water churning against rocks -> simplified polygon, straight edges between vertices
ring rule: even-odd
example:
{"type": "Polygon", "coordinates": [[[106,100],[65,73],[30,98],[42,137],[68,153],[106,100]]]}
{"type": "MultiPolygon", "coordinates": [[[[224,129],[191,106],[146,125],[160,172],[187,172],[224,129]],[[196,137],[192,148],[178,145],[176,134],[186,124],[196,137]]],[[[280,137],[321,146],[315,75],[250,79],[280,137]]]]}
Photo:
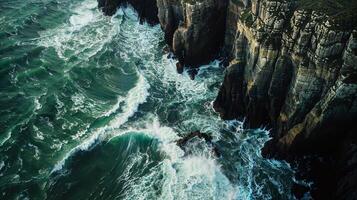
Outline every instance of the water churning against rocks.
{"type": "Polygon", "coordinates": [[[191,80],[186,72],[182,75],[176,73],[175,62],[163,51],[165,44],[161,27],[140,24],[136,14],[131,8],[119,9],[113,17],[105,17],[98,11],[96,0],[25,0],[2,0],[0,4],[0,79],[1,85],[0,102],[0,199],[175,199],[292,199],[290,187],[294,181],[294,172],[287,163],[261,158],[260,149],[269,138],[268,132],[262,129],[244,130],[241,121],[224,121],[213,111],[211,103],[217,94],[224,72],[218,60],[201,67],[195,80],[191,80]],[[199,140],[190,141],[190,155],[186,153],[175,144],[181,136],[196,130],[212,135],[222,156],[217,158],[207,144],[199,140]]]}

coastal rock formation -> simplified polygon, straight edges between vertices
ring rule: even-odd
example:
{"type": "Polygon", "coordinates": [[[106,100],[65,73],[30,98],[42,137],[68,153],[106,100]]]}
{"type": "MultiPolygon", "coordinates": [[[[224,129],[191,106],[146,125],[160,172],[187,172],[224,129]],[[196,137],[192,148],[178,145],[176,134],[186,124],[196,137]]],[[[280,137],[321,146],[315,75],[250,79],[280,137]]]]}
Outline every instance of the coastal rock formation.
{"type": "MultiPolygon", "coordinates": [[[[231,61],[226,70],[225,78],[213,107],[220,113],[222,118],[229,119],[246,117],[249,127],[258,127],[262,125],[267,125],[273,128],[271,132],[273,139],[263,148],[263,153],[267,156],[273,156],[293,160],[302,155],[318,155],[320,159],[332,159],[329,165],[330,172],[314,178],[318,186],[331,189],[336,198],[354,197],[352,188],[356,188],[356,182],[348,177],[356,177],[357,170],[351,166],[356,164],[356,152],[347,148],[353,148],[356,135],[351,133],[357,128],[357,68],[357,32],[354,26],[350,24],[340,24],[324,13],[299,9],[295,1],[257,0],[230,0],[228,7],[225,41],[225,49],[231,61]],[[329,177],[333,180],[345,183],[332,186],[330,180],[327,187],[323,176],[329,177]],[[349,195],[344,194],[349,191],[349,195]]],[[[320,198],[331,197],[329,193],[325,193],[326,196],[319,196],[320,198]]],[[[314,174],[320,169],[315,168],[314,174]]]]}
{"type": "Polygon", "coordinates": [[[159,22],[165,34],[165,40],[180,62],[179,71],[185,65],[195,67],[208,61],[216,56],[223,44],[225,28],[227,0],[201,0],[197,1],[187,0],[98,0],[99,6],[104,13],[108,15],[113,15],[118,7],[128,3],[134,7],[137,11],[141,20],[154,24],[159,22]]]}
{"type": "MultiPolygon", "coordinates": [[[[130,3],[138,12],[141,19],[153,24],[160,23],[165,35],[165,40],[179,61],[177,68],[181,73],[185,65],[196,66],[207,62],[220,52],[224,53],[230,62],[226,70],[224,80],[214,104],[215,110],[219,112],[223,119],[246,118],[249,127],[259,127],[266,124],[270,128],[273,140],[267,143],[262,152],[267,156],[273,156],[295,161],[306,155],[318,155],[310,160],[313,164],[316,160],[325,160],[313,165],[309,175],[320,189],[328,191],[322,196],[314,196],[323,199],[334,197],[338,199],[350,199],[356,196],[355,190],[356,186],[356,148],[357,108],[357,33],[355,19],[348,20],[345,24],[323,12],[314,10],[314,8],[302,8],[298,5],[299,0],[98,0],[99,6],[108,15],[114,14],[116,8],[124,3],[130,3]],[[321,166],[330,170],[321,170],[321,166]],[[331,181],[325,181],[327,176],[331,181]]],[[[310,1],[310,4],[322,1],[310,1]]],[[[350,8],[354,13],[357,8],[350,8]]]]}
{"type": "Polygon", "coordinates": [[[180,139],[176,141],[177,146],[178,146],[182,149],[187,151],[186,147],[187,145],[192,139],[196,138],[206,141],[204,142],[211,146],[213,154],[218,157],[221,155],[218,149],[214,143],[212,141],[213,137],[205,133],[202,133],[198,131],[194,131],[186,135],[180,139]]]}
{"type": "Polygon", "coordinates": [[[226,0],[201,0],[197,1],[183,0],[157,0],[157,3],[159,11],[159,17],[160,23],[165,33],[167,43],[171,46],[180,63],[192,66],[196,66],[206,62],[213,58],[217,53],[223,43],[225,28],[226,8],[227,4],[226,0]]]}
{"type": "Polygon", "coordinates": [[[356,98],[357,90],[357,54],[357,31],[350,29],[344,29],[334,26],[332,21],[326,16],[313,12],[312,13],[296,9],[294,3],[289,1],[230,1],[225,42],[226,51],[230,53],[231,63],[227,69],[225,79],[214,106],[224,119],[229,119],[246,116],[251,127],[255,127],[265,124],[269,124],[274,128],[275,138],[279,138],[277,147],[287,153],[293,149],[297,151],[323,151],[322,146],[327,149],[334,145],[336,141],[332,138],[342,138],[340,133],[344,133],[353,128],[357,115],[357,102],[356,98]],[[329,138],[322,142],[321,138],[329,138]]]}
{"type": "Polygon", "coordinates": [[[136,10],[139,16],[141,22],[145,21],[153,25],[158,23],[158,10],[156,4],[156,0],[98,0],[98,7],[102,10],[105,15],[110,15],[108,16],[114,15],[119,6],[126,6],[129,4],[136,10]]]}

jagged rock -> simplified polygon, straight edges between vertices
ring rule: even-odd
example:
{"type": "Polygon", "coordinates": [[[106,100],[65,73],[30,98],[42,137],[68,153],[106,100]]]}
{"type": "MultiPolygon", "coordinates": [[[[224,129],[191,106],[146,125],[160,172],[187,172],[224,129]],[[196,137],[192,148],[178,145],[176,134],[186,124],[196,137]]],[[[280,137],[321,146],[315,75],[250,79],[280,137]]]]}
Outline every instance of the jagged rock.
{"type": "Polygon", "coordinates": [[[152,24],[160,23],[162,28],[165,33],[165,40],[177,57],[182,66],[196,67],[202,64],[207,63],[218,53],[223,44],[225,29],[226,10],[228,0],[201,0],[197,1],[179,0],[98,0],[99,6],[104,13],[108,15],[113,15],[118,6],[128,3],[132,5],[138,12],[141,21],[146,21],[152,24]]]}
{"type": "Polygon", "coordinates": [[[158,15],[158,9],[156,5],[156,0],[97,0],[98,2],[98,7],[102,10],[105,15],[114,15],[116,11],[120,5],[127,6],[125,5],[130,4],[138,13],[141,22],[145,21],[153,25],[153,24],[157,24],[159,22],[158,15]]]}
{"type": "Polygon", "coordinates": [[[205,140],[206,142],[211,143],[213,138],[209,135],[204,133],[198,132],[200,131],[194,131],[196,132],[192,132],[186,135],[182,138],[176,141],[176,144],[181,147],[184,147],[189,140],[195,137],[197,137],[205,140]]]}
{"type": "Polygon", "coordinates": [[[98,8],[106,15],[110,15],[108,16],[114,15],[121,2],[121,0],[97,0],[98,2],[98,8]]]}
{"type": "Polygon", "coordinates": [[[225,78],[218,95],[213,105],[214,109],[219,112],[222,118],[226,120],[236,118],[244,114],[243,95],[243,85],[244,65],[237,63],[235,63],[226,68],[226,74],[225,78]]]}
{"type": "MultiPolygon", "coordinates": [[[[298,9],[296,1],[290,0],[121,0],[97,0],[103,12],[109,15],[114,14],[117,7],[126,2],[132,4],[139,14],[140,18],[152,23],[159,23],[165,33],[165,40],[178,59],[177,70],[182,73],[184,66],[195,66],[207,62],[217,54],[224,41],[223,51],[231,62],[225,71],[225,78],[213,107],[226,119],[246,117],[251,128],[270,124],[273,140],[267,143],[262,152],[267,156],[276,156],[290,160],[302,155],[317,154],[325,158],[332,156],[338,164],[328,168],[334,172],[329,173],[314,171],[322,177],[328,177],[339,185],[326,186],[325,181],[311,175],[319,188],[331,191],[326,197],[340,199],[352,199],[356,197],[355,186],[356,167],[355,135],[346,133],[355,132],[357,117],[357,34],[356,27],[351,26],[352,22],[347,27],[343,27],[330,17],[320,12],[298,9]]],[[[204,138],[207,142],[211,140],[197,131],[178,141],[178,145],[183,146],[192,137],[204,138]]],[[[327,166],[324,162],[321,166],[327,166]]]]}
{"type": "MultiPolygon", "coordinates": [[[[214,103],[214,108],[226,119],[246,117],[249,126],[254,127],[269,124],[272,129],[273,140],[267,143],[262,152],[267,156],[277,156],[291,161],[301,155],[316,154],[327,157],[342,148],[340,144],[350,140],[352,136],[348,132],[357,128],[357,77],[357,33],[354,26],[341,28],[329,17],[321,13],[296,9],[295,1],[255,0],[231,0],[228,5],[227,18],[227,28],[225,38],[225,49],[231,60],[231,65],[227,68],[223,84],[214,103]]],[[[335,186],[328,189],[334,190],[333,194],[342,199],[352,199],[357,196],[352,192],[357,181],[344,180],[346,187],[335,186]],[[339,190],[347,192],[352,195],[342,195],[339,190]]],[[[341,170],[341,166],[333,166],[334,172],[341,170]]],[[[342,181],[342,177],[333,177],[337,181],[342,181]]],[[[341,157],[334,156],[337,163],[341,157]]],[[[346,148],[343,152],[339,156],[346,155],[346,148]]],[[[350,174],[354,176],[355,170],[351,170],[350,174]]],[[[324,189],[324,184],[319,185],[324,189]]],[[[323,174],[329,177],[333,175],[323,174]]],[[[315,181],[319,182],[317,177],[315,181]]]]}
{"type": "MultiPolygon", "coordinates": [[[[207,62],[215,56],[223,43],[225,29],[226,7],[227,5],[225,0],[202,0],[200,1],[181,1],[182,19],[173,25],[169,25],[169,27],[173,27],[177,26],[177,28],[174,32],[172,38],[172,50],[177,55],[180,62],[187,65],[194,66],[207,62]]],[[[171,21],[169,20],[159,20],[162,21],[171,21]]]]}
{"type": "MultiPolygon", "coordinates": [[[[322,131],[326,136],[352,128],[348,124],[356,119],[356,85],[355,80],[356,64],[351,64],[355,58],[353,54],[355,46],[355,34],[351,34],[352,30],[343,30],[335,29],[327,17],[317,13],[297,10],[292,1],[274,1],[270,0],[256,1],[238,1],[229,2],[227,18],[227,29],[225,37],[225,50],[229,52],[232,60],[231,66],[227,68],[224,82],[214,104],[215,109],[226,119],[241,117],[247,117],[250,126],[255,127],[269,123],[273,128],[275,138],[281,138],[277,146],[281,146],[282,151],[298,150],[299,143],[296,137],[311,138],[311,147],[315,146],[314,141],[321,143],[319,139],[312,139],[321,137],[322,131]],[[337,131],[342,124],[346,125],[337,131]],[[346,84],[346,79],[351,80],[346,84]],[[342,116],[342,112],[347,114],[342,116]]],[[[307,140],[302,138],[304,144],[302,149],[307,147],[307,140]]]]}
{"type": "Polygon", "coordinates": [[[184,69],[183,65],[179,62],[178,63],[177,61],[176,66],[177,73],[182,74],[184,69]]]}
{"type": "Polygon", "coordinates": [[[176,141],[177,147],[178,145],[181,149],[185,150],[188,143],[188,142],[194,138],[196,138],[203,139],[207,144],[212,145],[212,150],[214,154],[218,157],[220,156],[220,153],[218,149],[214,144],[212,141],[213,137],[205,133],[202,133],[198,131],[194,131],[186,135],[182,138],[176,141]]]}

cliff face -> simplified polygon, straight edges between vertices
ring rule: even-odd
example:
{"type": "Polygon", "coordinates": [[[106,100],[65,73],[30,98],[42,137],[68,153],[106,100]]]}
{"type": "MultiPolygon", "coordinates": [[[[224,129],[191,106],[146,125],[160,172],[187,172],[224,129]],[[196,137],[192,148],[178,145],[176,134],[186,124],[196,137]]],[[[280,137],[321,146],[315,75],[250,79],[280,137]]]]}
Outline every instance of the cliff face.
{"type": "Polygon", "coordinates": [[[276,156],[288,159],[299,155],[316,154],[326,158],[330,157],[334,161],[329,164],[330,171],[318,177],[314,177],[323,187],[332,189],[334,195],[345,198],[356,195],[351,188],[356,188],[357,171],[353,169],[357,163],[356,159],[357,153],[352,147],[357,145],[355,135],[357,115],[357,31],[352,27],[343,27],[339,26],[327,16],[321,13],[299,10],[294,1],[258,0],[230,0],[228,7],[225,41],[225,49],[231,60],[226,72],[225,78],[218,95],[214,103],[214,107],[221,115],[225,119],[241,118],[246,117],[250,127],[257,127],[264,125],[271,127],[273,140],[263,149],[263,153],[268,156],[276,156]],[[322,179],[327,173],[334,174],[327,176],[340,184],[325,186],[322,179]],[[344,194],[348,191],[349,195],[344,194]]]}
{"type": "Polygon", "coordinates": [[[269,123],[273,128],[274,136],[277,140],[277,146],[282,153],[287,153],[291,150],[298,151],[322,151],[334,146],[336,142],[333,138],[342,138],[346,136],[346,132],[352,129],[357,118],[357,53],[357,32],[350,29],[342,29],[333,25],[327,16],[313,12],[311,13],[297,9],[292,2],[267,0],[263,1],[253,0],[251,1],[231,1],[228,7],[227,28],[225,39],[225,47],[232,60],[227,70],[224,82],[214,105],[215,109],[220,112],[222,117],[226,119],[241,117],[247,117],[250,125],[254,127],[269,123]]]}
{"type": "Polygon", "coordinates": [[[105,15],[114,15],[119,6],[125,6],[129,4],[137,11],[141,22],[145,21],[153,25],[158,23],[158,10],[156,4],[156,0],[97,0],[99,9],[101,9],[105,15]]]}
{"type": "Polygon", "coordinates": [[[321,188],[330,188],[334,195],[342,199],[351,196],[356,186],[357,174],[356,167],[357,163],[356,138],[357,104],[357,32],[354,26],[342,26],[327,15],[313,11],[306,11],[298,7],[295,0],[98,0],[99,6],[108,15],[114,14],[117,7],[124,3],[130,3],[138,12],[141,19],[153,24],[159,23],[165,33],[166,42],[179,60],[178,68],[181,72],[184,65],[196,66],[209,61],[220,51],[223,44],[223,51],[230,60],[222,86],[214,103],[214,107],[224,119],[242,118],[246,117],[250,127],[257,127],[264,125],[271,127],[273,140],[264,147],[263,153],[268,156],[279,156],[283,158],[290,158],[301,155],[317,154],[325,158],[332,157],[332,162],[323,165],[332,170],[315,177],[317,168],[310,177],[320,180],[321,188]],[[339,185],[324,185],[323,177],[328,173],[331,180],[339,185]]]}
{"type": "Polygon", "coordinates": [[[226,9],[227,3],[225,0],[204,0],[198,1],[182,0],[157,0],[160,23],[166,35],[167,43],[171,46],[173,51],[181,64],[185,64],[193,66],[207,62],[215,56],[223,43],[225,28],[226,9]]]}
{"type": "Polygon", "coordinates": [[[227,0],[201,0],[197,1],[187,0],[98,0],[99,6],[106,15],[113,15],[119,6],[128,3],[136,9],[142,21],[147,21],[152,24],[159,22],[165,34],[166,42],[177,57],[179,61],[179,71],[182,71],[183,65],[194,67],[207,62],[215,56],[216,56],[223,44],[225,28],[227,0]]]}

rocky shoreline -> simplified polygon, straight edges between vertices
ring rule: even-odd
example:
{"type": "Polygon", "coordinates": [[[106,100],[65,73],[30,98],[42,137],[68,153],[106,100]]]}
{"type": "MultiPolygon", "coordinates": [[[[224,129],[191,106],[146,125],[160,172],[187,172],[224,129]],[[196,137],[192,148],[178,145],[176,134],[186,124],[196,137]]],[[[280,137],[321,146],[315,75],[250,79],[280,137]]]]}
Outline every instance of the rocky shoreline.
{"type": "Polygon", "coordinates": [[[142,21],[146,21],[151,24],[160,24],[165,34],[166,42],[179,61],[177,65],[179,72],[185,66],[195,67],[208,62],[220,54],[224,54],[229,62],[220,91],[214,103],[214,107],[221,115],[222,119],[247,118],[247,125],[252,128],[266,125],[271,128],[272,139],[263,149],[264,156],[285,159],[296,164],[301,170],[301,177],[313,179],[315,185],[312,191],[312,196],[317,199],[351,199],[357,198],[357,137],[355,133],[357,116],[357,30],[354,23],[342,25],[323,13],[299,8],[296,1],[290,0],[98,0],[99,6],[106,15],[114,14],[118,6],[129,3],[137,10],[142,21]]]}

